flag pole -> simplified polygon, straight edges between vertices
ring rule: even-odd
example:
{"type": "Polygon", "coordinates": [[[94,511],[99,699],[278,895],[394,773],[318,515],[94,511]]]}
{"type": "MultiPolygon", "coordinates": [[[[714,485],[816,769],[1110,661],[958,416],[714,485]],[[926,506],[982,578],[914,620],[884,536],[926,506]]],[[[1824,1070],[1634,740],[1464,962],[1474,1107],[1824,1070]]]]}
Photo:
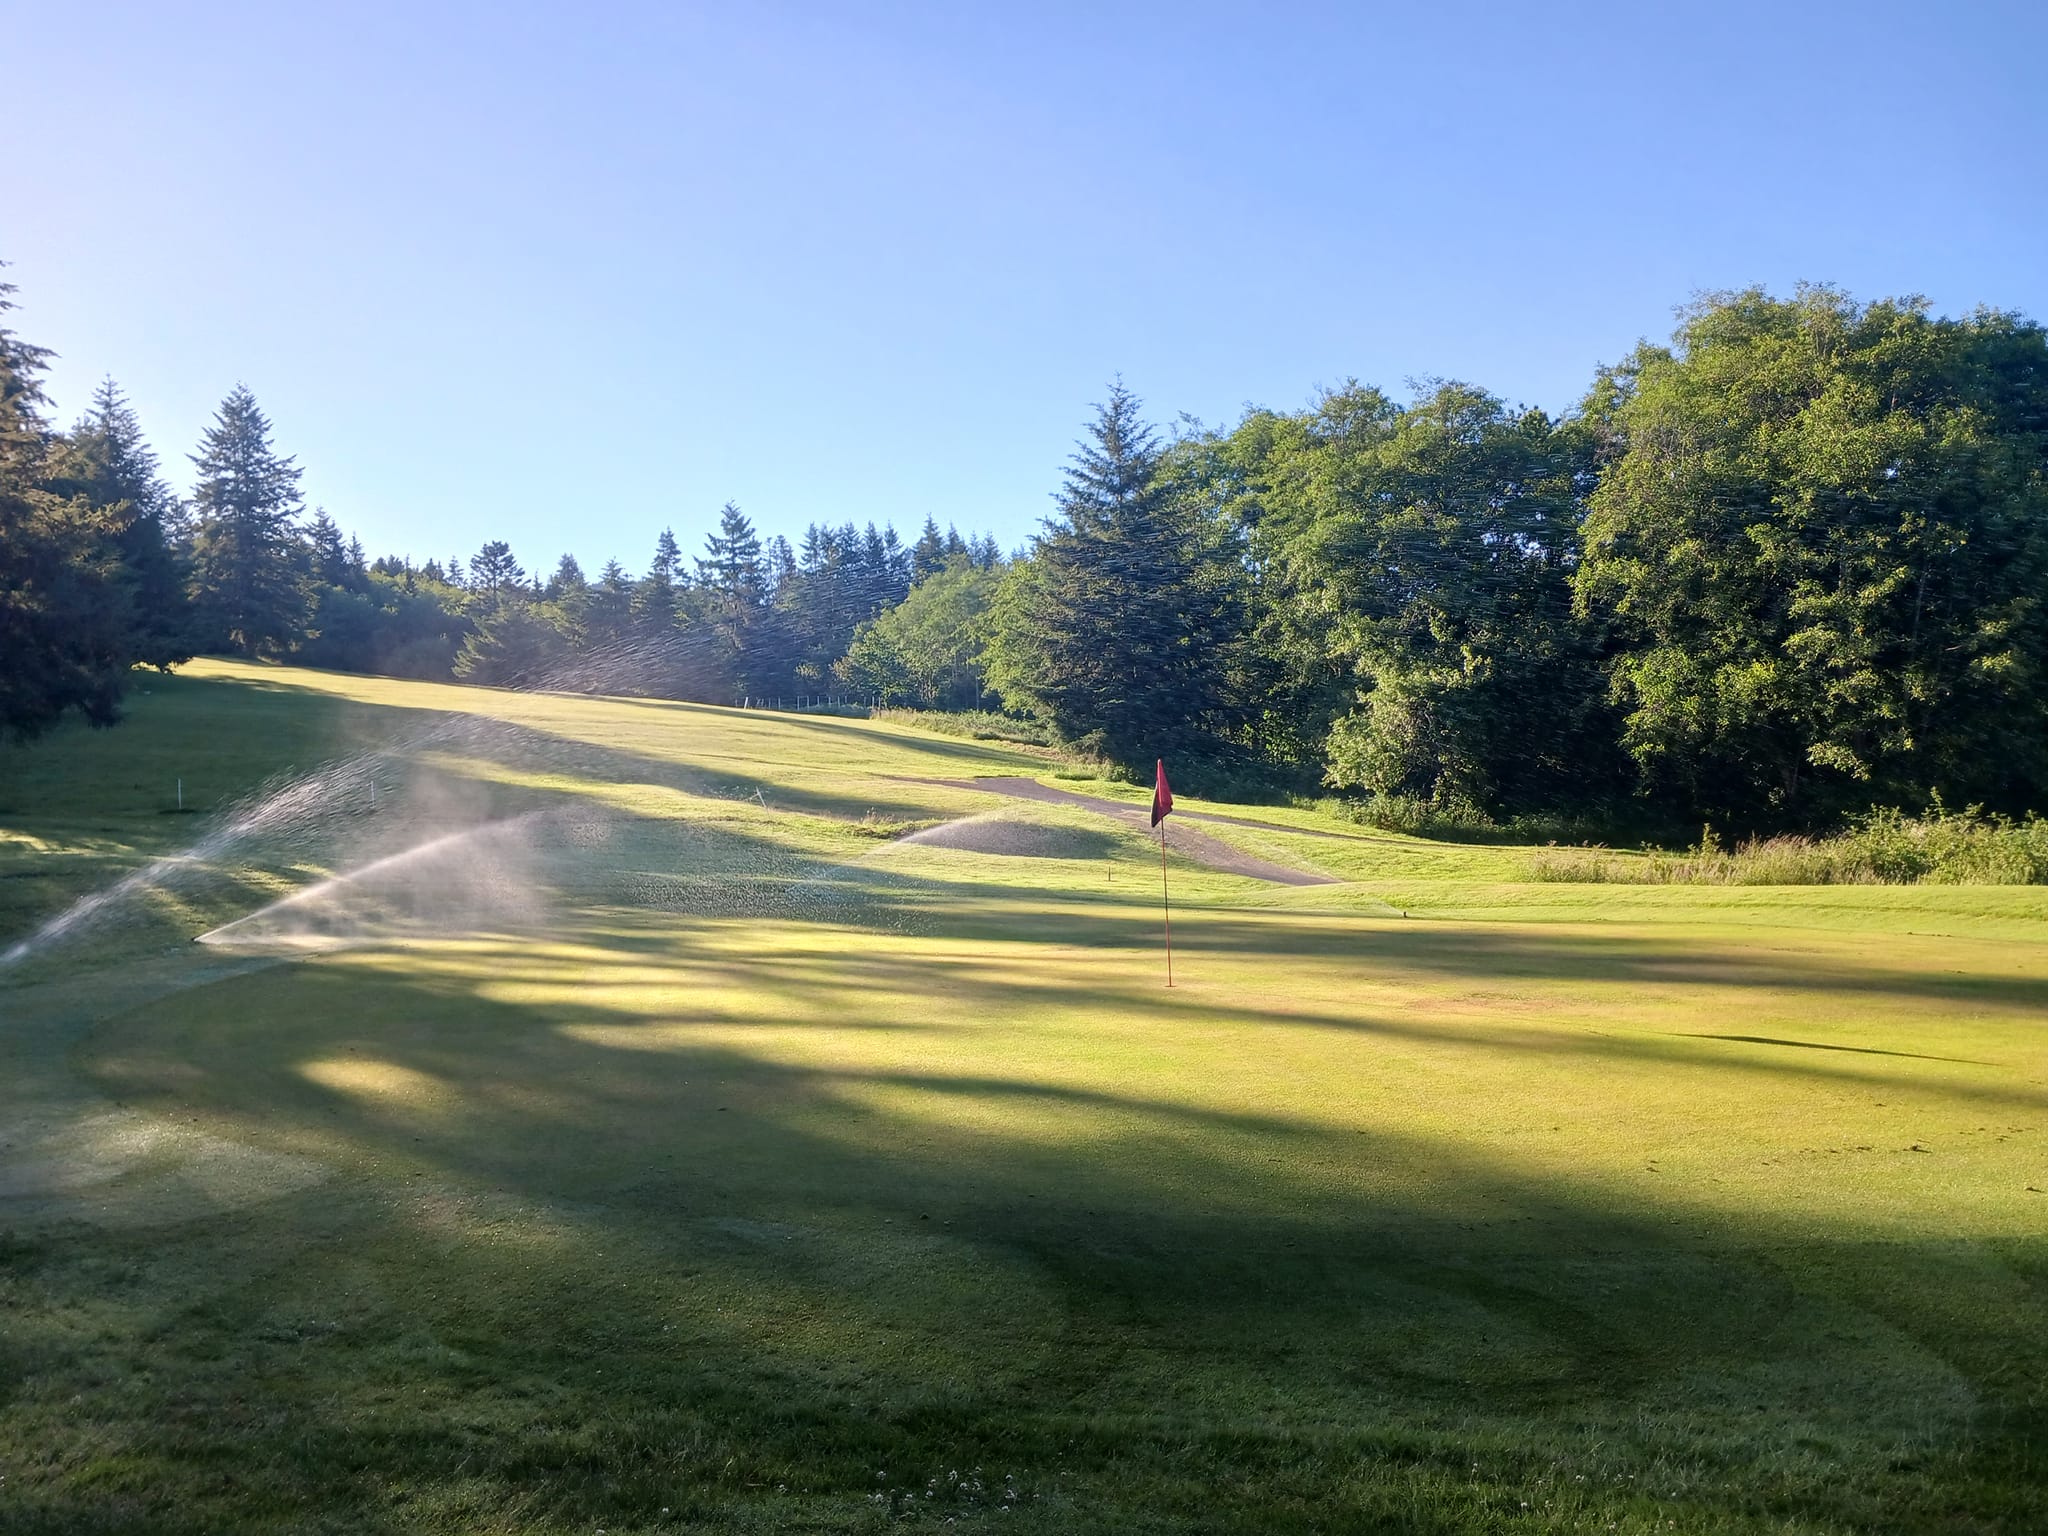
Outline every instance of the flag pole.
{"type": "Polygon", "coordinates": [[[1160,839],[1166,968],[1166,987],[1173,988],[1172,969],[1170,897],[1167,879],[1167,861],[1166,828],[1163,818],[1160,827],[1160,839]]]}
{"type": "Polygon", "coordinates": [[[1173,988],[1172,969],[1170,893],[1168,885],[1166,817],[1172,812],[1173,799],[1162,757],[1156,764],[1155,790],[1151,810],[1151,823],[1158,829],[1160,844],[1166,964],[1166,987],[1173,988]]]}

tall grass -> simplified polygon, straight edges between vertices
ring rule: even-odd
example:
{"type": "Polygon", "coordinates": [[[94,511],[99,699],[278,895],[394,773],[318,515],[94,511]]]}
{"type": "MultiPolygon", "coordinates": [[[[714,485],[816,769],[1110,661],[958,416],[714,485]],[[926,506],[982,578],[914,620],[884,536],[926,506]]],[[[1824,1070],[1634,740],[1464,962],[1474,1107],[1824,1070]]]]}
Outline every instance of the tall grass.
{"type": "Polygon", "coordinates": [[[1895,809],[1871,811],[1831,837],[1780,836],[1723,847],[1708,828],[1697,846],[1682,852],[1621,853],[1597,848],[1547,849],[1535,854],[1529,873],[1537,881],[1590,883],[1759,885],[1884,884],[2048,884],[2048,821],[2032,813],[2019,822],[1975,808],[1951,812],[1937,802],[1927,813],[1913,817],[1895,809]]]}
{"type": "Polygon", "coordinates": [[[1293,795],[1289,799],[1295,806],[1391,832],[1451,842],[1486,844],[1512,844],[1585,842],[1639,832],[1625,814],[1602,806],[1576,811],[1525,812],[1498,818],[1461,796],[1435,797],[1377,793],[1362,797],[1293,795]]]}
{"type": "Polygon", "coordinates": [[[1014,717],[984,710],[944,711],[886,707],[873,711],[871,718],[896,724],[910,726],[949,736],[1047,748],[1056,744],[1050,727],[1037,720],[1014,717]]]}

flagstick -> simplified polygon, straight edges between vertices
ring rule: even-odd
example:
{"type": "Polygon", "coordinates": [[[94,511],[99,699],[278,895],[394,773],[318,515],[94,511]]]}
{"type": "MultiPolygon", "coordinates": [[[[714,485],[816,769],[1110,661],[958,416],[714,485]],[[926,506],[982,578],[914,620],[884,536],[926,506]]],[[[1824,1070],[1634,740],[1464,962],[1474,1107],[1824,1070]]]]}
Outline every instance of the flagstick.
{"type": "Polygon", "coordinates": [[[1170,901],[1167,879],[1167,866],[1166,827],[1163,817],[1159,826],[1160,835],[1162,878],[1162,896],[1164,916],[1166,963],[1166,987],[1173,988],[1172,967],[1170,901]]]}

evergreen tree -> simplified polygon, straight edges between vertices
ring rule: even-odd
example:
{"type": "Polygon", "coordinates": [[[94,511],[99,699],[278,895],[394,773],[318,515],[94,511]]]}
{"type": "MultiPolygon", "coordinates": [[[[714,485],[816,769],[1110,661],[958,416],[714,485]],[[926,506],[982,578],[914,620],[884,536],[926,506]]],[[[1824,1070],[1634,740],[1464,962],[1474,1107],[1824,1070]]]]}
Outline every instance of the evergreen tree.
{"type": "Polygon", "coordinates": [[[560,559],[554,572],[549,578],[543,590],[543,596],[550,600],[560,600],[567,597],[584,593],[589,586],[582,568],[573,555],[565,553],[560,559]]]}
{"type": "Polygon", "coordinates": [[[58,449],[55,490],[84,497],[103,512],[112,528],[129,595],[132,620],[132,654],[141,662],[164,669],[190,657],[193,623],[187,592],[188,572],[179,546],[186,533],[184,506],[158,472],[158,461],[143,436],[139,421],[112,379],[98,385],[88,410],[58,449]]]}
{"type": "Polygon", "coordinates": [[[489,613],[465,642],[453,665],[454,676],[473,683],[508,687],[545,685],[570,654],[572,643],[557,614],[541,604],[506,603],[489,613]]]}
{"type": "Polygon", "coordinates": [[[517,593],[526,578],[507,541],[495,540],[485,543],[468,563],[470,577],[469,590],[481,600],[487,608],[495,608],[517,593]]]}
{"type": "Polygon", "coordinates": [[[590,588],[583,616],[589,646],[599,649],[610,649],[622,645],[630,634],[633,621],[634,582],[617,559],[606,562],[595,585],[590,588]]]}
{"type": "Polygon", "coordinates": [[[758,691],[780,682],[768,651],[766,625],[770,611],[768,577],[759,536],[738,507],[729,501],[721,510],[719,530],[707,538],[706,556],[697,560],[696,591],[714,642],[714,655],[729,674],[731,685],[740,692],[758,691]]]}
{"type": "MultiPolygon", "coordinates": [[[[119,526],[85,494],[58,495],[46,485],[51,447],[40,380],[50,354],[0,326],[0,730],[20,741],[36,735],[73,707],[99,726],[113,722],[133,647],[133,624],[118,549],[119,526]]],[[[12,285],[0,282],[0,316],[11,310],[12,285]]]]}
{"type": "Polygon", "coordinates": [[[948,554],[947,544],[934,519],[928,515],[918,539],[911,551],[911,578],[913,585],[920,583],[943,568],[948,554]]]}
{"type": "Polygon", "coordinates": [[[1227,554],[1167,488],[1155,435],[1142,423],[1138,400],[1117,381],[1066,472],[1058,513],[1029,560],[1012,569],[999,591],[989,658],[991,680],[1010,704],[1039,714],[1070,740],[1126,765],[1149,764],[1155,756],[1211,749],[1235,721],[1227,682],[1241,606],[1227,554]]]}
{"type": "Polygon", "coordinates": [[[248,388],[238,385],[225,399],[192,461],[198,471],[193,500],[197,517],[194,587],[199,610],[212,642],[251,655],[283,649],[298,637],[306,612],[306,598],[295,558],[294,519],[302,505],[298,484],[302,472],[293,459],[277,455],[271,443],[271,425],[248,388]]]}
{"type": "Polygon", "coordinates": [[[798,575],[796,556],[787,539],[777,534],[764,545],[763,558],[770,601],[779,599],[790,590],[798,575]]]}
{"type": "Polygon", "coordinates": [[[310,551],[312,574],[316,581],[332,586],[344,588],[351,586],[355,568],[351,561],[348,546],[339,527],[322,507],[317,507],[305,531],[305,538],[310,551]]]}
{"type": "Polygon", "coordinates": [[[672,529],[665,527],[660,534],[649,570],[635,590],[633,605],[634,619],[643,630],[656,633],[674,627],[677,620],[682,570],[682,554],[672,529]]]}

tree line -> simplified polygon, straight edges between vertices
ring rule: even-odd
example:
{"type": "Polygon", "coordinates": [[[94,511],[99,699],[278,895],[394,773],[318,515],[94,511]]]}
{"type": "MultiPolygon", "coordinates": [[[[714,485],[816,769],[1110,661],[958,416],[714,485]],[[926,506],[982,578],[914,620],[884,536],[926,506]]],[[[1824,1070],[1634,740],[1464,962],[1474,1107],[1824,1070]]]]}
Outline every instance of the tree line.
{"type": "MultiPolygon", "coordinates": [[[[687,557],[671,530],[661,530],[647,567],[635,574],[613,559],[590,578],[572,555],[531,576],[503,539],[447,559],[368,555],[323,509],[305,510],[299,464],[276,447],[272,425],[251,392],[240,385],[225,398],[194,454],[190,497],[171,489],[131,407],[109,380],[70,430],[52,427],[41,381],[50,355],[0,326],[0,732],[26,740],[74,708],[98,725],[113,721],[128,674],[138,665],[168,668],[197,654],[231,654],[424,679],[645,694],[717,701],[871,692],[842,666],[858,627],[901,604],[915,586],[942,573],[993,572],[1004,560],[993,537],[965,538],[928,517],[918,539],[906,544],[892,526],[812,523],[795,549],[781,536],[763,539],[740,509],[728,503],[699,556],[687,557]]],[[[12,287],[0,284],[0,312],[11,308],[12,287]]]]}
{"type": "Polygon", "coordinates": [[[2048,807],[2048,344],[2039,325],[2000,310],[1938,318],[1918,299],[1861,304],[1830,287],[1779,298],[1756,289],[1697,300],[1668,344],[1641,344],[1562,415],[1517,407],[1468,383],[1435,381],[1404,399],[1352,382],[1291,413],[1253,408],[1231,426],[1158,432],[1119,384],[1098,409],[1037,539],[1014,555],[927,523],[908,546],[889,528],[811,525],[795,549],[727,505],[700,555],[688,558],[666,530],[641,573],[611,561],[592,579],[569,557],[531,576],[502,540],[452,560],[369,559],[322,511],[302,512],[298,473],[247,390],[231,393],[199,447],[189,503],[167,489],[130,410],[110,383],[68,433],[46,424],[39,350],[0,330],[0,721],[23,736],[70,708],[109,720],[126,671],[216,649],[396,675],[714,700],[834,694],[934,709],[999,708],[1038,719],[1068,744],[1131,768],[1171,755],[1208,783],[1339,790],[1449,823],[1528,816],[1756,831],[1822,824],[1874,805],[1976,804],[2011,813],[2048,807]]]}
{"type": "Polygon", "coordinates": [[[1819,825],[1873,806],[1980,805],[2005,814],[2048,808],[2048,349],[2041,326],[1998,310],[1938,319],[1918,299],[1860,304],[1830,287],[1805,287],[1786,300],[1756,290],[1706,297],[1687,308],[1669,345],[1641,344],[1562,417],[1518,408],[1466,383],[1436,382],[1406,401],[1351,383],[1295,414],[1253,409],[1232,427],[1156,438],[1126,391],[1113,390],[1071,470],[1048,531],[997,592],[985,654],[1001,696],[1118,761],[1144,763],[1162,750],[1321,781],[1454,819],[1564,812],[1605,822],[1763,830],[1819,825]]]}

